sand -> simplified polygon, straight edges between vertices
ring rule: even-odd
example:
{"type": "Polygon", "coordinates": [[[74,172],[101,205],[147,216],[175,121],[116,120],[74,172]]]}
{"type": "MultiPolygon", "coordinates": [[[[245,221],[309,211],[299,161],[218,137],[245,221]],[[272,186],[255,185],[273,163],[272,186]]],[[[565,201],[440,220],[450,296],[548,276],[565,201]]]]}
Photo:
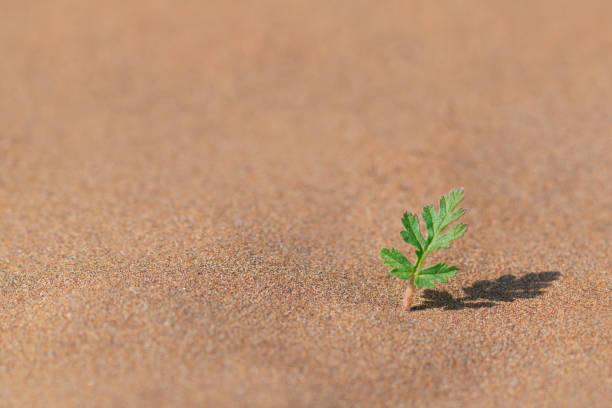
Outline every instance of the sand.
{"type": "Polygon", "coordinates": [[[0,407],[377,407],[608,407],[612,405],[612,24],[611,2],[509,1],[430,2],[286,1],[92,1],[3,1],[0,24],[0,407]],[[417,210],[457,186],[465,187],[466,237],[432,258],[459,266],[461,272],[448,284],[420,292],[411,313],[401,309],[404,282],[389,276],[378,255],[381,248],[394,246],[410,253],[399,235],[401,213],[417,210]]]}

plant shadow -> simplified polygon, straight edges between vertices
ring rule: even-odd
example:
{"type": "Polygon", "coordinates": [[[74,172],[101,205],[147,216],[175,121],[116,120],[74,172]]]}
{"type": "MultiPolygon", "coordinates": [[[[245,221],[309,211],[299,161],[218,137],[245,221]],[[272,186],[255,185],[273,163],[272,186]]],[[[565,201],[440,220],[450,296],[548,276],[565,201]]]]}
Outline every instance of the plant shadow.
{"type": "Polygon", "coordinates": [[[478,281],[467,287],[461,288],[467,296],[456,298],[446,291],[426,289],[421,296],[426,299],[421,305],[413,306],[410,310],[423,310],[437,308],[443,308],[447,310],[473,309],[494,307],[501,302],[512,302],[517,299],[533,298],[544,294],[543,289],[548,287],[561,276],[560,272],[550,271],[546,272],[529,273],[519,278],[513,275],[505,275],[493,280],[484,280],[478,281]]]}

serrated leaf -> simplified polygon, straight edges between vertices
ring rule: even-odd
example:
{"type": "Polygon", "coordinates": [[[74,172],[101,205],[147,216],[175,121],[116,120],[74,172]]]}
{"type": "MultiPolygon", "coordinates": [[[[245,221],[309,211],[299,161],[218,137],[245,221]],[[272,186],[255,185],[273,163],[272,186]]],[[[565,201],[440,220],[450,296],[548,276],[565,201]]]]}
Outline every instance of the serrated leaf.
{"type": "Polygon", "coordinates": [[[394,248],[389,249],[385,248],[381,250],[380,256],[383,260],[385,265],[396,268],[399,267],[405,267],[409,269],[414,270],[414,265],[398,250],[394,248]]]}
{"type": "Polygon", "coordinates": [[[447,214],[443,224],[441,223],[440,228],[441,231],[443,229],[450,224],[455,221],[463,215],[464,215],[465,211],[463,208],[459,208],[454,210],[447,214]]]}
{"type": "Polygon", "coordinates": [[[384,264],[393,268],[390,272],[391,275],[398,277],[402,279],[407,279],[411,277],[414,272],[415,267],[400,251],[394,248],[389,249],[385,248],[381,250],[380,255],[384,262],[384,264]]]}
{"type": "Polygon", "coordinates": [[[406,230],[401,231],[401,235],[406,242],[415,246],[422,252],[424,247],[424,240],[421,233],[419,221],[416,215],[406,212],[402,218],[402,222],[406,230]]]}
{"type": "Polygon", "coordinates": [[[448,248],[451,242],[459,238],[464,234],[468,227],[464,224],[458,224],[454,226],[447,232],[443,234],[437,235],[431,243],[428,248],[429,251],[433,251],[440,248],[448,248]]]}
{"type": "Polygon", "coordinates": [[[457,189],[452,191],[446,196],[442,196],[440,200],[439,231],[443,230],[447,226],[456,220],[464,214],[464,210],[460,208],[461,209],[456,209],[457,205],[463,200],[463,189],[457,189]]]}
{"type": "Polygon", "coordinates": [[[409,279],[412,275],[413,275],[414,271],[408,271],[404,269],[396,268],[392,269],[389,273],[393,276],[397,277],[403,280],[409,279]]]}
{"type": "Polygon", "coordinates": [[[462,188],[458,188],[454,190],[453,190],[448,194],[447,199],[447,204],[449,208],[455,208],[463,199],[463,190],[462,188]]]}
{"type": "Polygon", "coordinates": [[[416,286],[419,288],[426,287],[430,288],[434,288],[435,282],[439,282],[446,283],[450,277],[455,276],[457,269],[455,266],[448,265],[445,263],[439,263],[429,267],[420,271],[416,276],[414,281],[416,286]]]}
{"type": "Polygon", "coordinates": [[[439,203],[439,216],[440,220],[444,220],[446,216],[447,209],[446,200],[446,196],[444,195],[440,198],[439,203]]]}
{"type": "Polygon", "coordinates": [[[431,243],[431,242],[439,227],[439,218],[438,214],[432,204],[424,207],[422,212],[422,216],[426,224],[427,230],[427,244],[431,243]]]}

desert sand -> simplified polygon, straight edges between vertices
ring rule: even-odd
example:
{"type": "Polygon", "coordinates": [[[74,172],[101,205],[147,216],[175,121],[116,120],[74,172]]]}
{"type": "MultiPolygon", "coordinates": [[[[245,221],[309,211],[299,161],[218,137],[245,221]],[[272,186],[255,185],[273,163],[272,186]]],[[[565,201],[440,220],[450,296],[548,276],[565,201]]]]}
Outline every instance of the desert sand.
{"type": "Polygon", "coordinates": [[[266,1],[3,1],[0,24],[0,407],[612,407],[612,4],[608,1],[470,1],[464,2],[266,1]],[[417,211],[458,185],[465,188],[467,235],[433,257],[458,266],[461,271],[447,284],[419,294],[410,313],[401,309],[404,282],[389,275],[378,255],[383,246],[411,252],[399,235],[403,211],[417,211]]]}

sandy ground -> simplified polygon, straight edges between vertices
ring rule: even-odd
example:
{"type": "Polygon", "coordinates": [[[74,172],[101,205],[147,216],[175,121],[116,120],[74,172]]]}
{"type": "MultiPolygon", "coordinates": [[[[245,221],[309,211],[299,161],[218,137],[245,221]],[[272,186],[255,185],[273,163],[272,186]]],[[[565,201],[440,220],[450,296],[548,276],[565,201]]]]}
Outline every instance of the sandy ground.
{"type": "Polygon", "coordinates": [[[612,405],[612,24],[611,2],[535,1],[367,2],[55,1],[2,1],[0,23],[0,407],[333,407],[337,406],[442,407],[608,407],[612,405]],[[386,245],[408,250],[399,235],[401,212],[418,210],[455,186],[465,187],[468,234],[437,258],[459,266],[461,271],[449,284],[421,293],[410,313],[400,309],[403,282],[389,276],[377,254],[386,245]]]}

